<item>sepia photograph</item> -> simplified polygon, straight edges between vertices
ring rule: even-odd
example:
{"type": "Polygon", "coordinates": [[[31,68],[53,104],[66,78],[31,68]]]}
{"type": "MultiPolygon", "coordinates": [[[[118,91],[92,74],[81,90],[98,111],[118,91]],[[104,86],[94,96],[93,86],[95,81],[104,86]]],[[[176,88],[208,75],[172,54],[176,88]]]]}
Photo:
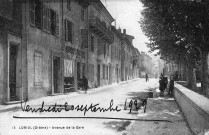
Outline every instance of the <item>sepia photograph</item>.
{"type": "Polygon", "coordinates": [[[0,135],[209,135],[209,1],[205,0],[0,0],[0,135]]]}

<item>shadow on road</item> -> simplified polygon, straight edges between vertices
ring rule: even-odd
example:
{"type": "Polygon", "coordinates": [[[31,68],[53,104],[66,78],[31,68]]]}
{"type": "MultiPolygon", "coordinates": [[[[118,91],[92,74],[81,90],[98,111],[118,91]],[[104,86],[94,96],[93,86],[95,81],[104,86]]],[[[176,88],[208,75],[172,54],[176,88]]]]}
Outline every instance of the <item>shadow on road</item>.
{"type": "Polygon", "coordinates": [[[108,128],[115,130],[119,132],[121,132],[127,129],[125,128],[131,124],[131,122],[129,121],[112,121],[108,122],[102,123],[107,126],[105,127],[108,128]]]}

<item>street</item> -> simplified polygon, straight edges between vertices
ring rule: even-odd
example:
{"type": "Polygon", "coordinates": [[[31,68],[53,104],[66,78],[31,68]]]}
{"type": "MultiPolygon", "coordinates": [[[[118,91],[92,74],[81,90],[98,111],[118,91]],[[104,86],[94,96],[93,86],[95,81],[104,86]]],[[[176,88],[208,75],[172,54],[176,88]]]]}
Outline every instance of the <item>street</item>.
{"type": "MultiPolygon", "coordinates": [[[[0,113],[0,118],[1,124],[0,128],[3,135],[8,133],[11,134],[40,134],[70,134],[74,135],[81,134],[96,134],[94,135],[103,134],[120,134],[127,128],[125,127],[131,125],[131,121],[127,120],[103,119],[93,119],[75,118],[77,119],[69,118],[51,118],[45,119],[41,118],[37,119],[33,118],[29,118],[23,119],[13,118],[13,116],[20,117],[84,117],[84,112],[82,111],[66,111],[62,110],[61,112],[44,112],[40,113],[39,111],[35,113],[30,111],[29,112],[25,112],[21,109],[17,111],[13,111],[2,113],[0,113]]],[[[59,95],[63,97],[60,100],[59,96],[50,98],[54,100],[44,102],[44,109],[49,105],[53,105],[56,103],[59,105],[64,105],[67,101],[68,105],[82,105],[99,104],[98,107],[108,108],[112,99],[113,101],[112,109],[118,106],[119,111],[108,111],[104,112],[96,111],[98,112],[86,111],[85,117],[103,117],[133,119],[137,117],[137,112],[133,109],[130,114],[130,108],[127,108],[127,110],[124,110],[125,101],[129,102],[132,100],[138,99],[138,102],[140,102],[139,98],[144,98],[139,96],[139,92],[146,91],[157,86],[157,80],[153,79],[146,83],[144,79],[137,79],[124,84],[115,85],[111,88],[107,88],[103,90],[100,90],[92,92],[88,92],[85,94],[81,92],[75,96],[67,95],[59,95]]],[[[33,102],[31,106],[35,108],[41,107],[43,100],[36,100],[35,103],[33,102]]],[[[26,105],[30,105],[29,101],[26,105]]],[[[23,107],[25,105],[23,102],[23,107]]]]}

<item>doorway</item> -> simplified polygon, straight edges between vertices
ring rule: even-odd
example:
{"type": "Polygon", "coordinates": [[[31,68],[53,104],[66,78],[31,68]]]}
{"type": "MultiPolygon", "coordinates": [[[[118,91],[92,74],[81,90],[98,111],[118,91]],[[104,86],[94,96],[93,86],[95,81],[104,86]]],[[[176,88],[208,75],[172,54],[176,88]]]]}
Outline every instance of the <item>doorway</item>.
{"type": "Polygon", "coordinates": [[[53,57],[53,79],[54,93],[60,93],[61,92],[60,88],[61,84],[61,61],[60,57],[54,56],[53,57]]]}
{"type": "Polygon", "coordinates": [[[100,65],[97,65],[97,76],[98,86],[100,86],[100,65]]]}
{"type": "Polygon", "coordinates": [[[116,67],[116,79],[117,83],[119,83],[118,79],[118,75],[120,74],[118,74],[119,70],[118,72],[118,67],[116,67]]]}
{"type": "Polygon", "coordinates": [[[17,81],[16,83],[17,74],[16,76],[17,66],[17,62],[18,50],[18,46],[13,44],[10,44],[9,53],[9,84],[10,96],[9,94],[10,98],[10,101],[15,101],[16,99],[16,87],[17,81]]]}
{"type": "Polygon", "coordinates": [[[78,81],[81,77],[81,66],[80,62],[77,62],[77,79],[78,81]]]}

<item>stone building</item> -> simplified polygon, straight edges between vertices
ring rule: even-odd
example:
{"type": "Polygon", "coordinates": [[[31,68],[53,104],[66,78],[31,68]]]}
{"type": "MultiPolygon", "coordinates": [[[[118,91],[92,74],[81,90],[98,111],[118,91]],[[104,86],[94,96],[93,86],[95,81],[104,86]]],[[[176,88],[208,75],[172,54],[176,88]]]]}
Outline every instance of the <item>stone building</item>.
{"type": "Polygon", "coordinates": [[[123,38],[120,29],[118,31],[113,25],[112,27],[112,31],[114,35],[114,41],[111,47],[111,58],[112,72],[111,70],[112,76],[112,83],[117,83],[121,81],[121,54],[122,38],[123,38]]]}
{"type": "Polygon", "coordinates": [[[27,59],[27,83],[28,81],[27,88],[27,94],[29,99],[41,97],[50,94],[63,93],[63,83],[62,78],[63,74],[62,70],[63,66],[63,62],[62,41],[62,21],[61,15],[62,17],[61,3],[57,2],[55,3],[52,1],[30,0],[23,3],[24,7],[23,9],[24,11],[22,23],[23,23],[22,36],[22,42],[27,48],[27,55],[25,56],[27,59]]]}
{"type": "Polygon", "coordinates": [[[78,90],[81,86],[81,80],[84,75],[88,78],[90,88],[98,87],[114,83],[131,79],[137,77],[138,72],[136,63],[137,52],[132,44],[133,36],[127,35],[125,29],[122,33],[110,24],[115,20],[105,7],[100,0],[64,0],[60,1],[48,0],[28,0],[24,1],[16,0],[1,0],[0,3],[0,74],[0,104],[18,103],[22,100],[37,98],[50,95],[57,95],[78,90]]]}
{"type": "Polygon", "coordinates": [[[152,71],[153,67],[151,66],[153,66],[152,59],[149,55],[144,52],[141,52],[142,62],[142,66],[145,68],[144,72],[150,75],[154,74],[153,73],[152,71]]]}
{"type": "Polygon", "coordinates": [[[79,83],[79,79],[87,72],[85,51],[88,46],[88,23],[87,8],[89,4],[88,2],[80,0],[65,0],[57,2],[52,0],[45,1],[43,0],[32,0],[24,1],[12,0],[14,1],[6,0],[2,0],[0,6],[0,15],[1,19],[0,24],[1,33],[0,38],[1,46],[0,50],[2,55],[0,60],[1,66],[0,71],[1,77],[5,76],[7,77],[2,78],[0,84],[1,89],[0,94],[1,105],[4,102],[8,103],[13,102],[17,102],[26,98],[31,99],[51,95],[63,93],[65,92],[65,86],[68,85],[68,90],[77,90],[79,83]]]}
{"type": "Polygon", "coordinates": [[[123,33],[122,48],[122,53],[121,68],[122,69],[121,74],[122,81],[126,81],[132,79],[133,77],[133,71],[132,56],[134,48],[132,44],[132,40],[135,38],[133,36],[129,35],[126,34],[126,29],[123,29],[123,33]]]}
{"type": "Polygon", "coordinates": [[[25,55],[26,57],[27,51],[26,53],[27,47],[22,42],[22,12],[24,12],[21,7],[22,7],[21,3],[18,2],[18,0],[8,1],[10,0],[1,0],[0,3],[0,104],[8,104],[12,103],[17,102],[27,97],[27,69],[25,68],[27,64],[25,55]]]}
{"type": "Polygon", "coordinates": [[[107,10],[100,0],[95,0],[90,2],[89,11],[89,29],[90,41],[88,57],[88,61],[89,69],[88,67],[89,79],[89,83],[90,87],[96,87],[111,84],[111,44],[113,43],[114,37],[111,31],[111,24],[114,20],[110,13],[107,10]]]}
{"type": "Polygon", "coordinates": [[[89,4],[87,1],[81,0],[64,0],[62,8],[63,8],[63,40],[64,62],[64,67],[63,71],[64,83],[66,87],[67,92],[74,90],[80,89],[81,85],[81,80],[83,76],[87,76],[87,70],[88,66],[87,63],[88,41],[88,8],[89,4]]]}
{"type": "Polygon", "coordinates": [[[132,59],[133,71],[133,78],[139,78],[140,76],[140,53],[138,49],[136,48],[134,48],[133,53],[132,59]]]}

